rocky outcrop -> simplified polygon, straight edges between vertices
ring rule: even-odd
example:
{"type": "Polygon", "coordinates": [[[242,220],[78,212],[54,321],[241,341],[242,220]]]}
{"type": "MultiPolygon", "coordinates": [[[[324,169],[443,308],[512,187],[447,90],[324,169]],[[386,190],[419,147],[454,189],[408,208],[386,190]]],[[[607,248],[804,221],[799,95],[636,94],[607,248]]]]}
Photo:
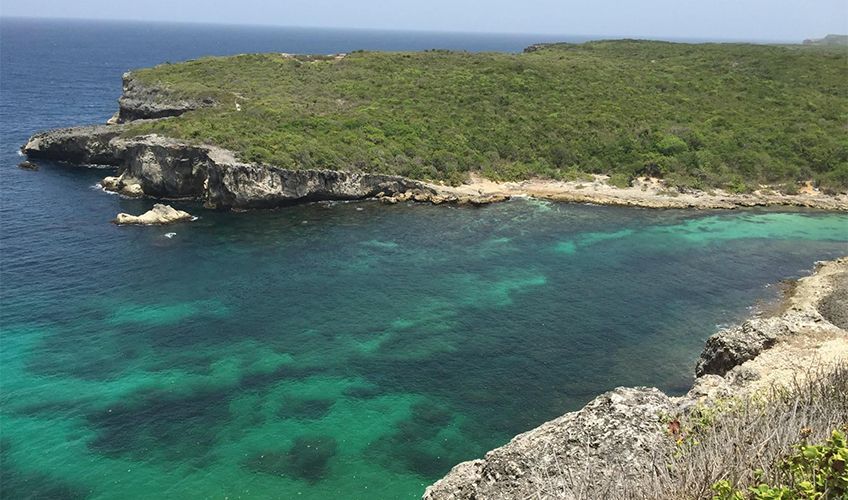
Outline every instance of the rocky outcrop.
{"type": "Polygon", "coordinates": [[[789,328],[777,318],[755,319],[746,321],[741,325],[724,330],[710,337],[707,341],[696,367],[696,377],[709,374],[723,375],[734,367],[754,358],[764,350],[773,346],[779,336],[789,334],[789,328]]]}
{"type": "Polygon", "coordinates": [[[678,398],[670,398],[655,388],[619,388],[595,398],[581,410],[564,415],[516,437],[507,444],[487,453],[484,458],[458,464],[442,479],[426,489],[425,500],[560,498],[624,498],[621,485],[628,484],[628,477],[652,478],[656,467],[665,467],[662,459],[675,441],[673,425],[694,408],[726,398],[737,397],[776,387],[791,387],[809,376],[811,367],[824,370],[848,362],[848,333],[841,325],[848,312],[848,256],[834,261],[818,263],[814,274],[798,281],[780,309],[769,317],[752,319],[739,326],[721,331],[709,339],[698,363],[699,374],[688,394],[678,398]]]}
{"type": "Polygon", "coordinates": [[[162,225],[189,220],[193,217],[188,212],[177,210],[168,205],[160,204],[155,204],[152,209],[142,214],[137,216],[125,213],[118,213],[114,221],[117,225],[162,225]]]}
{"type": "Polygon", "coordinates": [[[188,99],[181,97],[161,86],[147,84],[138,79],[132,72],[128,72],[123,75],[123,92],[119,100],[119,111],[113,119],[113,123],[122,123],[142,119],[152,119],[175,116],[192,110],[216,105],[216,101],[211,97],[196,99],[188,99]]]}
{"type": "Polygon", "coordinates": [[[209,157],[209,147],[197,146],[155,135],[148,135],[129,139],[119,138],[111,142],[121,159],[120,180],[126,184],[138,184],[145,195],[161,198],[203,198],[208,169],[212,163],[209,157]]]}
{"type": "Polygon", "coordinates": [[[112,145],[111,141],[121,135],[124,131],[124,127],[108,125],[97,125],[60,129],[44,132],[32,136],[22,148],[22,152],[31,158],[40,158],[77,164],[118,166],[122,161],[119,150],[112,145]]]}
{"type": "Polygon", "coordinates": [[[510,196],[501,194],[481,195],[477,195],[444,193],[436,186],[432,186],[425,190],[409,190],[395,194],[378,193],[376,197],[383,203],[392,204],[409,201],[420,202],[427,202],[436,205],[444,204],[463,205],[482,206],[494,203],[502,202],[510,199],[510,196]]]}
{"type": "Polygon", "coordinates": [[[130,197],[139,197],[144,196],[144,192],[137,180],[122,176],[116,177],[112,176],[108,176],[101,180],[100,185],[104,190],[118,193],[130,197]]]}
{"type": "Polygon", "coordinates": [[[652,458],[664,448],[673,447],[673,441],[668,439],[662,418],[672,412],[674,406],[670,398],[656,388],[619,388],[597,397],[582,409],[562,416],[516,437],[506,445],[491,451],[483,459],[463,463],[455,467],[446,477],[427,488],[423,498],[427,500],[448,499],[526,499],[544,488],[544,496],[554,498],[578,498],[579,493],[569,484],[550,479],[586,474],[594,482],[601,484],[631,476],[649,473],[654,466],[652,458]]]}
{"type": "Polygon", "coordinates": [[[83,164],[120,165],[119,175],[103,178],[102,188],[130,196],[144,195],[161,198],[194,198],[203,200],[208,207],[223,209],[269,208],[307,201],[364,199],[378,196],[393,196],[413,190],[422,195],[432,195],[436,192],[426,184],[398,176],[326,170],[290,170],[268,165],[240,162],[231,151],[212,146],[197,145],[155,135],[149,135],[126,138],[122,136],[128,125],[100,125],[57,130],[36,135],[22,149],[28,156],[83,164]]]}
{"type": "Polygon", "coordinates": [[[19,168],[25,170],[37,171],[39,168],[37,164],[31,161],[26,161],[20,162],[18,165],[19,168]]]}
{"type": "Polygon", "coordinates": [[[821,300],[818,307],[818,311],[826,321],[844,330],[848,330],[848,273],[843,273],[832,278],[833,291],[821,300]]]}
{"type": "Polygon", "coordinates": [[[422,183],[398,176],[327,170],[289,170],[267,165],[238,163],[226,152],[217,149],[211,156],[216,159],[209,166],[204,199],[207,206],[213,208],[267,208],[307,201],[338,200],[350,200],[368,198],[387,193],[395,194],[409,191],[430,192],[429,188],[422,183]],[[231,161],[219,161],[227,155],[231,161]]]}

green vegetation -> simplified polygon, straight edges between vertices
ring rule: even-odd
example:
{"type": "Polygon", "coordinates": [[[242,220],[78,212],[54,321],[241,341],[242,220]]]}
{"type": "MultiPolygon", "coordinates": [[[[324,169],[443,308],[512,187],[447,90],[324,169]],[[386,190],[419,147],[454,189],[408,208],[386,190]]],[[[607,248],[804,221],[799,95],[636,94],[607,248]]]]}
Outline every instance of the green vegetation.
{"type": "Polygon", "coordinates": [[[245,159],[292,168],[322,168],[390,173],[421,179],[460,182],[473,170],[500,181],[538,177],[575,179],[586,173],[611,174],[619,186],[639,175],[660,176],[679,188],[722,187],[744,192],[761,183],[791,185],[810,179],[828,190],[848,189],[848,50],[839,47],[726,44],[681,44],[639,41],[602,41],[579,45],[556,44],[523,54],[449,52],[391,53],[355,52],[341,59],[329,57],[293,57],[277,54],[209,58],[136,71],[140,81],[160,86],[167,95],[214,98],[220,105],[156,123],[136,125],[131,133],[156,132],[188,140],[213,143],[234,150],[245,159]]]}
{"type": "Polygon", "coordinates": [[[784,459],[780,465],[790,480],[790,485],[781,484],[774,486],[763,483],[753,487],[749,487],[748,491],[736,490],[728,480],[719,481],[712,486],[716,494],[712,500],[741,500],[754,499],[758,500],[843,499],[848,498],[848,470],[845,465],[848,461],[848,447],[844,433],[834,430],[830,438],[822,444],[799,444],[791,455],[784,459]]]}

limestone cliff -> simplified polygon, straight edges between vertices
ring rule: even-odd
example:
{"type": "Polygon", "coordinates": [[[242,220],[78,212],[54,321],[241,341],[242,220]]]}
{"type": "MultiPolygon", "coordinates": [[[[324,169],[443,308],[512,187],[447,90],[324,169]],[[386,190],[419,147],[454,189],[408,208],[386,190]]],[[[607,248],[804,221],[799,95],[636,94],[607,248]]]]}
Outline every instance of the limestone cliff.
{"type": "Polygon", "coordinates": [[[102,186],[131,196],[149,196],[157,198],[195,198],[204,201],[207,207],[224,209],[269,208],[305,201],[334,200],[351,200],[381,196],[389,198],[413,191],[420,196],[431,196],[435,191],[423,183],[397,176],[324,170],[290,170],[274,166],[239,161],[231,152],[214,146],[194,144],[154,135],[134,136],[129,132],[130,123],[172,117],[196,109],[216,105],[214,98],[186,99],[174,94],[164,87],[147,85],[130,73],[125,73],[123,80],[123,93],[119,101],[119,111],[107,124],[60,129],[35,134],[21,149],[28,157],[67,162],[72,164],[119,167],[118,176],[104,179],[102,186]]]}
{"type": "Polygon", "coordinates": [[[142,119],[153,119],[176,116],[191,110],[214,106],[217,102],[211,97],[199,99],[188,99],[174,94],[164,87],[145,84],[135,77],[132,72],[128,72],[123,75],[123,90],[122,95],[119,99],[119,111],[112,120],[115,123],[122,123],[142,119]]]}
{"type": "Polygon", "coordinates": [[[139,186],[131,193],[163,198],[198,198],[211,208],[269,208],[298,202],[326,200],[350,200],[374,197],[378,195],[389,197],[411,191],[427,194],[434,191],[423,183],[398,176],[325,170],[288,170],[273,166],[241,162],[230,152],[219,147],[191,144],[155,135],[126,138],[122,136],[128,126],[117,124],[61,129],[34,135],[22,149],[27,156],[84,164],[119,166],[119,176],[102,185],[108,189],[114,184],[116,190],[129,194],[123,186],[139,186]]]}

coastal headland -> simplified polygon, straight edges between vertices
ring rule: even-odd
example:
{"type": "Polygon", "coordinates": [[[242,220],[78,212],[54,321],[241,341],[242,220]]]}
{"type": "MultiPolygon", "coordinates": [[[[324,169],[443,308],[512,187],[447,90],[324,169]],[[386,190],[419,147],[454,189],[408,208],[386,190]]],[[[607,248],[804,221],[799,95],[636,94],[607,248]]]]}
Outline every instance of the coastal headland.
{"type": "Polygon", "coordinates": [[[481,205],[521,195],[560,201],[662,208],[727,208],[757,206],[800,206],[836,210],[848,210],[848,151],[838,138],[844,133],[844,54],[837,48],[615,41],[531,46],[522,54],[473,54],[439,51],[416,53],[357,53],[326,56],[275,54],[207,58],[126,73],[118,111],[108,124],[49,131],[34,135],[21,150],[30,158],[119,167],[118,176],[104,181],[103,186],[129,196],[198,199],[215,209],[271,208],[298,202],[379,198],[388,203],[408,201],[481,205]],[[804,67],[819,76],[808,80],[804,67]]]}

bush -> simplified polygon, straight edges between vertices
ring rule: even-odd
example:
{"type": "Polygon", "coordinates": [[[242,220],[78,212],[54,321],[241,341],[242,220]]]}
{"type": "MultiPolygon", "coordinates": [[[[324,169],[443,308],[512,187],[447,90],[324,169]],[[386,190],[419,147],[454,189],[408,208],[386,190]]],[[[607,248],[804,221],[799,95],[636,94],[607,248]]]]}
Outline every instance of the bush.
{"type": "Polygon", "coordinates": [[[688,150],[688,144],[682,139],[674,135],[665,135],[657,144],[657,149],[663,154],[669,156],[676,155],[688,150]]]}
{"type": "Polygon", "coordinates": [[[848,114],[846,50],[739,44],[677,44],[653,42],[609,41],[546,47],[529,54],[471,53],[440,51],[410,53],[352,52],[341,60],[324,56],[285,57],[274,53],[207,58],[135,71],[137,80],[158,87],[163,97],[216,100],[218,107],[192,111],[165,121],[131,124],[127,136],[153,132],[193,142],[208,142],[232,149],[243,159],[290,168],[321,168],[390,173],[451,182],[478,168],[493,179],[559,178],[563,169],[628,177],[647,175],[673,178],[679,186],[730,187],[739,192],[761,183],[784,184],[812,178],[827,192],[848,190],[848,143],[845,139],[844,118],[848,114]]]}
{"type": "Polygon", "coordinates": [[[716,492],[712,500],[745,500],[749,499],[762,500],[843,499],[848,498],[848,448],[844,432],[848,427],[842,430],[833,430],[831,436],[822,444],[815,445],[803,443],[796,446],[795,452],[783,459],[779,466],[783,469],[788,484],[771,485],[763,483],[745,490],[735,489],[733,484],[728,480],[717,481],[711,488],[716,492]]]}
{"type": "Polygon", "coordinates": [[[620,188],[626,188],[631,186],[632,182],[632,178],[625,174],[619,173],[613,173],[608,180],[608,183],[613,186],[620,188]]]}

